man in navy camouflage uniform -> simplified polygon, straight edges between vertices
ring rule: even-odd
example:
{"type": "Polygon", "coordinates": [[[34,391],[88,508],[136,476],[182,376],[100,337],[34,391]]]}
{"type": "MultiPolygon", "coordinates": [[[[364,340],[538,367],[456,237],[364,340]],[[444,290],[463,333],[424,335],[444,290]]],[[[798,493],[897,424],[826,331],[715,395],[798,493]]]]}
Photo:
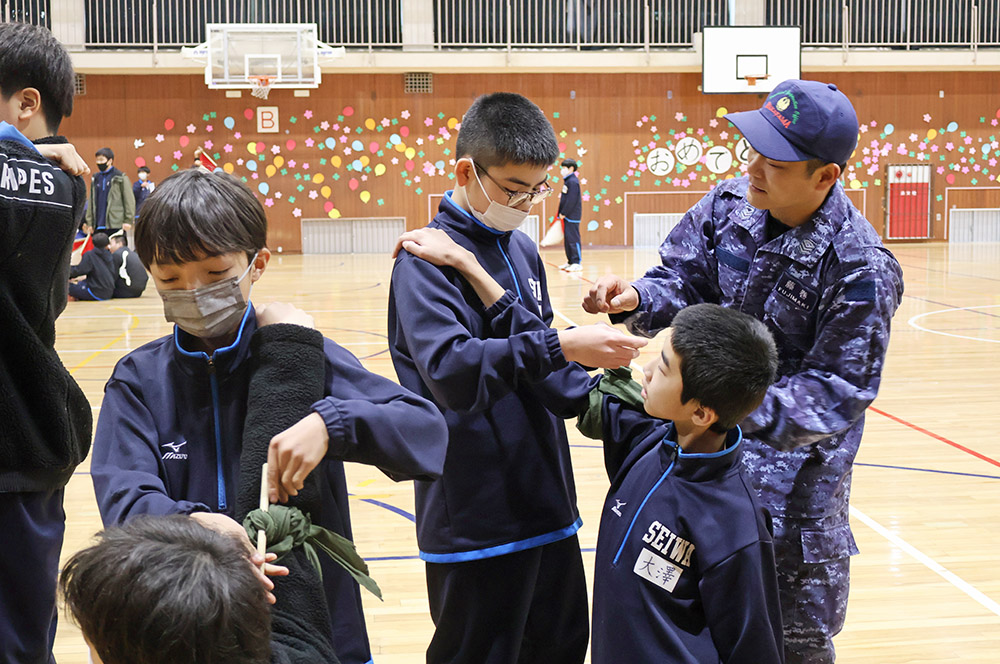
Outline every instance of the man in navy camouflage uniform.
{"type": "Polygon", "coordinates": [[[901,268],[870,225],[848,199],[838,178],[857,143],[858,121],[850,101],[832,85],[791,79],[776,86],[761,109],[726,116],[750,142],[747,176],[722,182],[684,216],[660,247],[661,262],[633,284],[611,274],[600,279],[583,302],[590,313],[605,312],[635,333],[652,335],[669,326],[674,315],[690,303],[713,302],[751,314],[768,324],[779,347],[779,379],[769,390],[763,404],[741,424],[745,437],[743,460],[773,518],[787,663],[833,663],[833,638],[844,624],[849,584],[849,556],[859,553],[849,527],[848,506],[852,466],[862,434],[865,410],[877,394],[892,318],[903,292],[901,268]]]}

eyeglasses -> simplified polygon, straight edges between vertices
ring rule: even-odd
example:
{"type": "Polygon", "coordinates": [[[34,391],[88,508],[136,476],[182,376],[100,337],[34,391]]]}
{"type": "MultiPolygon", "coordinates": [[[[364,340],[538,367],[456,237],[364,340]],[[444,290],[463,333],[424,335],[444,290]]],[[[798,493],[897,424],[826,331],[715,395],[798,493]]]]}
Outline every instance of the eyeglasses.
{"type": "Polygon", "coordinates": [[[543,200],[553,192],[553,188],[543,183],[539,188],[533,191],[523,192],[509,190],[501,184],[484,169],[474,163],[474,168],[488,178],[508,196],[508,200],[506,204],[509,207],[519,207],[528,202],[529,206],[533,206],[543,200]]]}

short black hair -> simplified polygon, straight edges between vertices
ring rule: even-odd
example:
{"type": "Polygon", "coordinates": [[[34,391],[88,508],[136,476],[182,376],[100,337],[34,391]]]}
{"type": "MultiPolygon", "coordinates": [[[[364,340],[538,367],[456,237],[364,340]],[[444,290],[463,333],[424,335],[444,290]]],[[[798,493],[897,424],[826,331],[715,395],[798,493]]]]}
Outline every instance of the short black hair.
{"type": "Polygon", "coordinates": [[[718,420],[711,428],[723,433],[735,426],[761,404],[768,388],[775,380],[778,366],[777,351],[772,335],[764,323],[746,314],[714,304],[703,303],[686,307],[675,316],[671,324],[671,346],[679,358],[682,383],[681,403],[694,399],[715,411],[718,420]]]}
{"type": "Polygon", "coordinates": [[[137,169],[137,172],[141,173],[145,173],[149,174],[151,172],[149,168],[146,166],[142,166],[137,169]]]}
{"type": "Polygon", "coordinates": [[[109,242],[115,240],[119,242],[124,246],[128,247],[128,241],[127,234],[123,231],[119,231],[109,236],[109,242]]]}
{"type": "Polygon", "coordinates": [[[512,93],[499,92],[481,96],[475,100],[463,117],[456,145],[457,158],[469,157],[482,169],[510,164],[528,164],[534,166],[551,166],[559,156],[559,149],[553,128],[541,109],[525,97],[512,93]]]}
{"type": "MultiPolygon", "coordinates": [[[[806,161],[806,175],[811,177],[815,171],[823,167],[829,163],[836,163],[817,158],[813,158],[806,161]]],[[[840,168],[841,175],[846,171],[846,162],[842,164],[837,164],[840,168]]]]}
{"type": "Polygon", "coordinates": [[[175,664],[182,661],[201,664],[266,664],[270,659],[271,622],[266,592],[255,575],[244,549],[234,538],[212,531],[185,515],[139,517],[122,526],[101,531],[96,544],[75,554],[62,569],[60,584],[67,608],[105,664],[175,664]]]}
{"type": "Polygon", "coordinates": [[[266,245],[267,218],[263,207],[253,193],[234,177],[225,173],[208,173],[199,169],[186,169],[173,174],[158,185],[143,205],[133,231],[136,251],[147,268],[153,263],[166,264],[181,264],[237,251],[245,252],[249,260],[266,245]]]}
{"type": "Polygon", "coordinates": [[[109,237],[106,233],[100,232],[96,232],[92,237],[93,246],[97,249],[103,249],[109,246],[109,237]]]}
{"type": "Polygon", "coordinates": [[[109,160],[114,160],[114,154],[111,148],[106,147],[102,147],[96,151],[95,156],[103,156],[109,160]]]}
{"type": "Polygon", "coordinates": [[[571,159],[565,159],[561,162],[561,166],[567,168],[571,168],[575,171],[578,170],[578,164],[575,160],[571,159]]]}
{"type": "Polygon", "coordinates": [[[0,23],[0,97],[7,101],[16,93],[28,87],[37,89],[41,97],[43,112],[49,132],[56,135],[63,118],[72,115],[75,82],[74,72],[69,54],[48,29],[24,23],[0,23]]]}

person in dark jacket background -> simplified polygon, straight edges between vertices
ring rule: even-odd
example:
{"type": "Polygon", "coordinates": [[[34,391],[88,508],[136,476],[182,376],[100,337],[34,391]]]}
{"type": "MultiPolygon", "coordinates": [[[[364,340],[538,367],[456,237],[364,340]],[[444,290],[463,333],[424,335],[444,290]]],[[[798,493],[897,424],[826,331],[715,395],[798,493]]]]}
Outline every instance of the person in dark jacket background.
{"type": "Polygon", "coordinates": [[[135,202],[135,215],[137,218],[141,210],[142,206],[147,198],[155,189],[155,184],[150,178],[150,169],[145,166],[140,166],[137,171],[138,180],[133,183],[133,194],[135,202]]]}
{"type": "Polygon", "coordinates": [[[95,161],[100,171],[93,176],[91,193],[85,214],[85,232],[95,233],[99,231],[112,234],[122,229],[131,230],[135,217],[136,202],[129,179],[123,172],[114,167],[114,153],[109,147],[99,148],[95,155],[95,161]]]}
{"type": "Polygon", "coordinates": [[[129,249],[127,236],[121,231],[109,238],[110,242],[109,247],[112,253],[114,277],[115,281],[113,298],[136,298],[141,296],[145,289],[148,281],[148,274],[141,260],[135,252],[129,249]]]}
{"type": "Polygon", "coordinates": [[[582,217],[582,201],[580,184],[578,174],[578,163],[572,159],[565,159],[561,164],[560,172],[563,179],[563,186],[560,198],[558,214],[563,220],[564,244],[567,260],[559,269],[570,272],[578,272],[582,270],[582,252],[580,234],[580,225],[582,217]]]}
{"type": "Polygon", "coordinates": [[[43,158],[62,153],[80,166],[66,169],[77,174],[87,172],[86,166],[63,137],[56,136],[62,119],[73,111],[74,74],[68,53],[46,28],[17,23],[0,23],[0,256],[0,486],[0,526],[7,535],[0,558],[0,662],[43,664],[54,662],[51,651],[57,623],[56,588],[59,558],[65,530],[64,487],[90,449],[92,421],[90,404],[55,352],[55,321],[66,306],[72,240],[82,213],[86,192],[84,183],[43,158]]]}
{"type": "Polygon", "coordinates": [[[109,247],[110,241],[107,235],[101,231],[93,235],[93,250],[84,253],[79,264],[70,268],[70,279],[80,279],[69,284],[69,294],[73,299],[82,301],[107,300],[112,298],[115,290],[115,278],[114,261],[109,247]]]}

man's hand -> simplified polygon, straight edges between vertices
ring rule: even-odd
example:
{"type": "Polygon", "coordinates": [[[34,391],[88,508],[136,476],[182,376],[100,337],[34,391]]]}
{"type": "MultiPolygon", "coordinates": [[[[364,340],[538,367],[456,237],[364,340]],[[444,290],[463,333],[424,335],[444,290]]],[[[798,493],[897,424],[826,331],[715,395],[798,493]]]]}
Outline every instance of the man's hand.
{"type": "Polygon", "coordinates": [[[615,275],[605,275],[598,279],[583,301],[582,305],[585,311],[592,314],[603,313],[615,314],[634,310],[639,306],[640,300],[639,295],[635,288],[628,282],[615,275]]]}
{"type": "Polygon", "coordinates": [[[275,584],[266,576],[287,576],[289,572],[287,567],[271,564],[277,558],[276,554],[270,553],[263,557],[257,552],[254,546],[250,541],[245,529],[233,519],[223,514],[204,512],[194,512],[190,516],[205,527],[235,539],[246,550],[249,562],[253,568],[258,579],[265,588],[268,602],[273,605],[277,600],[272,593],[275,584]]]}
{"type": "Polygon", "coordinates": [[[89,174],[91,170],[72,144],[39,144],[34,146],[42,156],[57,163],[61,169],[75,176],[80,176],[89,174]]]}
{"type": "Polygon", "coordinates": [[[397,256],[400,250],[404,249],[412,254],[437,266],[451,266],[463,271],[472,256],[470,252],[457,244],[442,230],[427,227],[403,233],[398,239],[392,254],[393,259],[397,256]]]}
{"type": "Polygon", "coordinates": [[[260,305],[255,305],[258,327],[279,323],[299,325],[304,327],[315,328],[314,318],[303,310],[298,308],[291,304],[282,302],[275,302],[270,304],[260,305]]]}
{"type": "Polygon", "coordinates": [[[269,499],[270,503],[287,502],[289,496],[295,496],[303,488],[305,480],[327,453],[329,442],[329,435],[323,418],[318,414],[313,412],[288,429],[272,438],[268,450],[268,475],[269,499]]]}
{"type": "Polygon", "coordinates": [[[589,367],[612,368],[627,366],[639,355],[639,349],[648,344],[648,339],[631,336],[605,324],[596,324],[558,331],[558,335],[563,353],[567,361],[576,362],[589,367]]]}

